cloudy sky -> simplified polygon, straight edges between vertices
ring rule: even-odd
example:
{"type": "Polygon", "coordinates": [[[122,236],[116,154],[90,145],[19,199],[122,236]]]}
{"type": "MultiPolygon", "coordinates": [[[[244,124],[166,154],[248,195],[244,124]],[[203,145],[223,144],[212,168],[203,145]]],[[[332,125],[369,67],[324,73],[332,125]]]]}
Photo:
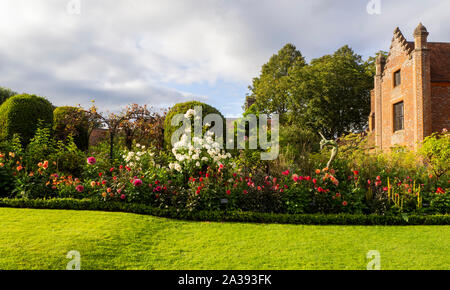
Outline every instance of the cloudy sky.
{"type": "Polygon", "coordinates": [[[258,75],[262,65],[286,43],[293,43],[308,60],[330,53],[347,44],[366,58],[381,49],[388,50],[393,30],[397,25],[410,41],[415,27],[421,20],[430,32],[429,41],[450,42],[450,0],[318,0],[314,1],[290,0],[81,0],[0,0],[0,85],[21,92],[32,93],[46,97],[56,105],[88,105],[93,98],[102,109],[116,110],[128,104],[135,103],[166,107],[180,101],[201,100],[215,106],[227,116],[239,115],[252,78],[258,75]],[[380,2],[381,14],[369,14],[365,6],[371,1],[380,2]]]}

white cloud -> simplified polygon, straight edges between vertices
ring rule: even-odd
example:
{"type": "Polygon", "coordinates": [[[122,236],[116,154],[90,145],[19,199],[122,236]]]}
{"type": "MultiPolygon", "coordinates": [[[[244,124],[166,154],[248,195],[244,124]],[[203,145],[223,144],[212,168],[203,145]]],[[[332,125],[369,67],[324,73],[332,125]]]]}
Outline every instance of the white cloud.
{"type": "MultiPolygon", "coordinates": [[[[421,20],[430,32],[430,41],[449,41],[450,29],[448,20],[449,0],[412,1],[401,0],[393,1],[381,0],[382,15],[369,15],[366,11],[367,1],[354,0],[350,1],[248,0],[121,0],[112,1],[81,0],[81,15],[69,15],[65,9],[69,0],[0,0],[0,84],[14,89],[48,96],[56,105],[83,103],[95,98],[99,104],[110,108],[133,102],[144,102],[160,106],[199,97],[195,87],[201,87],[204,83],[209,88],[222,81],[240,88],[250,84],[268,58],[287,42],[294,43],[308,59],[330,53],[347,43],[358,52],[368,56],[381,49],[388,50],[392,32],[399,25],[409,40],[415,26],[421,20]],[[193,86],[192,91],[181,91],[173,88],[193,86]]],[[[213,91],[207,94],[209,101],[222,106],[225,114],[238,114],[245,97],[245,91],[240,97],[230,89],[230,100],[223,98],[226,93],[217,94],[213,91]]]]}

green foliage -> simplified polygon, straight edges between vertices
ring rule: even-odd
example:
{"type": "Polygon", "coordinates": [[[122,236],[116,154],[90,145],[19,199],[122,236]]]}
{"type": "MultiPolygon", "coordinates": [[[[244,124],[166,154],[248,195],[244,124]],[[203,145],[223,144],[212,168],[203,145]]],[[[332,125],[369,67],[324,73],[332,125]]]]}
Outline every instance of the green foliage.
{"type": "Polygon", "coordinates": [[[49,161],[55,164],[55,168],[57,172],[63,173],[76,176],[81,176],[83,167],[85,162],[85,154],[80,150],[78,148],[74,141],[73,137],[69,135],[64,141],[60,140],[56,141],[52,134],[52,130],[48,127],[41,123],[40,123],[35,135],[26,148],[24,162],[29,167],[35,166],[40,162],[49,161]]]}
{"type": "Polygon", "coordinates": [[[430,136],[426,137],[421,146],[419,152],[433,172],[437,178],[439,178],[449,172],[450,168],[450,134],[445,130],[442,134],[435,133],[430,136]]]}
{"type": "Polygon", "coordinates": [[[450,214],[450,194],[446,193],[448,194],[440,194],[436,195],[434,199],[431,202],[431,212],[433,212],[439,214],[450,214]]]}
{"type": "Polygon", "coordinates": [[[373,78],[369,64],[365,63],[360,56],[356,54],[348,46],[344,46],[331,55],[326,55],[320,58],[312,60],[310,65],[296,70],[293,74],[294,83],[298,84],[293,88],[292,96],[293,96],[291,116],[296,123],[306,125],[316,131],[321,131],[328,138],[334,138],[350,132],[360,131],[365,128],[370,110],[370,91],[373,87],[373,78]]]}
{"type": "Polygon", "coordinates": [[[57,140],[65,140],[69,136],[73,136],[75,143],[79,149],[85,151],[88,149],[89,141],[88,131],[89,129],[88,121],[83,110],[79,108],[75,107],[63,106],[65,107],[58,107],[53,111],[54,117],[54,123],[53,128],[55,136],[57,140]]]}
{"type": "MultiPolygon", "coordinates": [[[[172,148],[171,141],[172,135],[177,129],[181,127],[181,124],[177,127],[171,125],[172,118],[178,114],[186,114],[187,110],[193,109],[197,106],[201,106],[202,110],[203,118],[210,114],[217,114],[221,116],[223,120],[224,132],[224,139],[225,137],[225,130],[226,126],[225,119],[221,113],[215,108],[207,104],[201,102],[195,101],[189,101],[191,102],[180,103],[176,104],[173,108],[170,109],[164,121],[164,144],[165,148],[170,150],[172,148]]],[[[215,124],[210,124],[213,126],[215,124]]]]}
{"type": "Polygon", "coordinates": [[[33,95],[22,94],[24,95],[18,95],[8,98],[0,107],[0,139],[4,140],[10,138],[15,134],[19,134],[23,145],[26,146],[34,135],[36,131],[39,119],[40,120],[51,127],[53,120],[53,108],[50,102],[43,98],[33,95]]]}
{"type": "Polygon", "coordinates": [[[22,155],[23,150],[21,142],[20,137],[18,134],[14,134],[12,138],[1,141],[0,142],[0,153],[7,153],[12,152],[18,155],[22,155]]]}
{"type": "Polygon", "coordinates": [[[50,158],[56,162],[56,167],[58,172],[64,173],[70,175],[77,176],[81,176],[86,157],[84,153],[78,148],[74,141],[72,136],[69,136],[66,140],[62,141],[58,141],[56,147],[56,151],[50,158]]]}
{"type": "Polygon", "coordinates": [[[299,85],[292,80],[292,72],[303,68],[306,64],[305,60],[301,54],[293,44],[286,44],[278,53],[272,56],[268,62],[262,66],[261,72],[260,76],[253,79],[253,84],[248,88],[251,92],[249,96],[255,99],[257,107],[267,114],[278,113],[283,121],[284,114],[290,109],[291,95],[292,87],[299,85]]]}
{"type": "Polygon", "coordinates": [[[373,56],[369,57],[366,61],[367,69],[371,76],[374,77],[376,73],[376,60],[379,55],[382,55],[386,60],[389,52],[383,51],[379,51],[373,56]]]}
{"type": "Polygon", "coordinates": [[[17,95],[17,93],[11,90],[6,88],[0,87],[0,105],[4,103],[7,99],[15,95],[17,95]]]}
{"type": "Polygon", "coordinates": [[[303,127],[300,125],[293,124],[280,127],[280,158],[276,161],[280,161],[279,168],[299,169],[303,172],[312,172],[313,168],[311,161],[308,157],[310,153],[318,152],[319,148],[319,144],[320,140],[315,132],[313,132],[308,128],[303,127]]]}
{"type": "Polygon", "coordinates": [[[3,167],[0,166],[0,197],[10,197],[15,187],[15,180],[13,176],[11,171],[7,168],[3,167]]]}
{"type": "Polygon", "coordinates": [[[57,152],[57,143],[53,138],[51,129],[47,126],[41,122],[40,122],[37,128],[36,133],[28,145],[25,152],[25,164],[28,166],[36,166],[40,162],[47,160],[49,160],[50,156],[57,152]]]}
{"type": "Polygon", "coordinates": [[[15,188],[13,191],[16,197],[19,197],[27,199],[52,198],[57,197],[56,192],[51,186],[47,186],[47,182],[50,178],[46,175],[41,175],[37,174],[32,176],[25,174],[21,174],[23,175],[18,176],[16,180],[15,188]]]}

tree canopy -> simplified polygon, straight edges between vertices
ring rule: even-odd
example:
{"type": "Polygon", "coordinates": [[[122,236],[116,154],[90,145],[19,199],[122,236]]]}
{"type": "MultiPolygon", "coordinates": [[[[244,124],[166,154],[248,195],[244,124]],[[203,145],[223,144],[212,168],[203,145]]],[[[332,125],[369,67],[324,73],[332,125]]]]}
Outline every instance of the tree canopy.
{"type": "Polygon", "coordinates": [[[261,72],[260,76],[253,79],[253,83],[249,88],[250,92],[249,97],[253,98],[260,111],[268,114],[275,113],[282,115],[286,113],[289,109],[290,91],[291,85],[291,71],[305,66],[306,62],[301,53],[297,50],[295,46],[291,44],[286,44],[277,54],[273,55],[267,63],[262,66],[261,72]]]}
{"type": "Polygon", "coordinates": [[[335,138],[347,133],[363,130],[366,126],[370,109],[370,92],[373,87],[373,76],[371,63],[363,61],[361,56],[355,54],[349,46],[344,46],[331,55],[328,55],[312,60],[311,64],[293,74],[295,79],[297,80],[293,95],[295,99],[292,103],[292,112],[291,116],[312,129],[320,131],[329,138],[335,138]]]}
{"type": "Polygon", "coordinates": [[[250,92],[249,97],[253,98],[260,112],[269,113],[279,113],[282,124],[293,124],[313,130],[322,132],[327,138],[335,138],[347,133],[361,131],[366,127],[370,108],[370,92],[373,87],[373,77],[375,73],[374,56],[365,61],[347,45],[340,48],[334,53],[313,60],[307,64],[299,51],[291,44],[287,44],[262,67],[261,75],[253,80],[253,84],[249,88],[250,92]]]}
{"type": "Polygon", "coordinates": [[[0,105],[4,102],[10,97],[11,97],[18,94],[10,89],[1,87],[0,88],[0,105]]]}

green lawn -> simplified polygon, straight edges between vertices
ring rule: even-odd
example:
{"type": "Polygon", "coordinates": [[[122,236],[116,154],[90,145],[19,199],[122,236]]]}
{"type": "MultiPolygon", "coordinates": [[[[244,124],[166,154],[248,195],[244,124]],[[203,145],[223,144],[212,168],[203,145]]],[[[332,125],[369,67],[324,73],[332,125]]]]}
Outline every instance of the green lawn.
{"type": "Polygon", "coordinates": [[[177,221],[154,217],[123,213],[47,210],[12,209],[0,208],[0,269],[65,269],[68,262],[66,255],[71,249],[81,253],[81,269],[236,269],[240,270],[253,269],[365,269],[367,264],[366,253],[370,250],[378,250],[381,255],[381,269],[450,269],[450,226],[387,226],[318,226],[214,223],[177,221]]]}

